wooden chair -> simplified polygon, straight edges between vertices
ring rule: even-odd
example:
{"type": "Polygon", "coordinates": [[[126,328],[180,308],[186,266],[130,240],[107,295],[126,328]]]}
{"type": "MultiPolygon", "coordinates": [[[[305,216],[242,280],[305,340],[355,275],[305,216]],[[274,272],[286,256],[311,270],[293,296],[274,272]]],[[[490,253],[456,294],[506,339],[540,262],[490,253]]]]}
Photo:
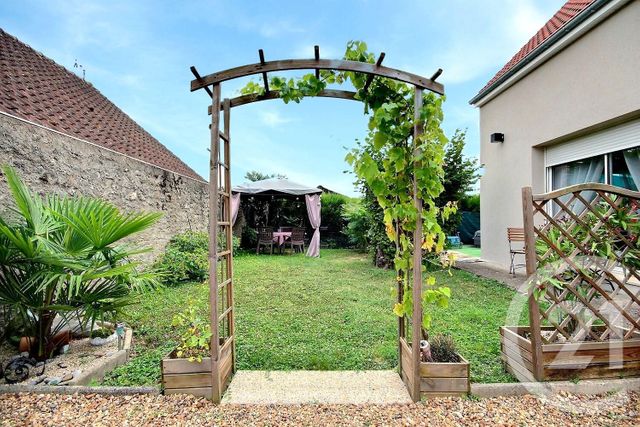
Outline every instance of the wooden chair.
{"type": "Polygon", "coordinates": [[[304,236],[305,230],[302,228],[293,227],[291,236],[290,240],[291,250],[292,255],[295,251],[295,248],[299,248],[302,253],[305,250],[304,245],[304,236]]]}
{"type": "Polygon", "coordinates": [[[507,230],[507,235],[509,244],[510,258],[510,267],[509,271],[515,278],[516,270],[517,268],[521,268],[525,266],[525,263],[517,264],[515,262],[515,256],[520,255],[525,256],[525,249],[524,245],[525,239],[524,229],[520,228],[509,227],[507,230]]]}
{"type": "Polygon", "coordinates": [[[258,239],[257,245],[256,254],[260,254],[260,246],[270,247],[270,254],[273,254],[273,230],[269,227],[258,227],[258,239]]]}

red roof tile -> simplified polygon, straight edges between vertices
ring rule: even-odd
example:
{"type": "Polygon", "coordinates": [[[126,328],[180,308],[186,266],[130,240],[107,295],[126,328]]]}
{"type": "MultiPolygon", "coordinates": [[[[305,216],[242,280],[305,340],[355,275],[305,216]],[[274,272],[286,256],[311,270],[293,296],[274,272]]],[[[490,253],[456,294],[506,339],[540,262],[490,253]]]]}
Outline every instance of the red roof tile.
{"type": "Polygon", "coordinates": [[[485,92],[499,79],[513,68],[519,63],[533,52],[545,41],[552,35],[578,15],[591,4],[596,0],[568,0],[556,13],[504,66],[484,87],[478,94],[477,97],[485,92]]]}
{"type": "Polygon", "coordinates": [[[204,180],[199,175],[103,95],[92,85],[9,34],[0,29],[0,110],[65,134],[82,139],[146,162],[167,170],[199,180],[204,180]]]}

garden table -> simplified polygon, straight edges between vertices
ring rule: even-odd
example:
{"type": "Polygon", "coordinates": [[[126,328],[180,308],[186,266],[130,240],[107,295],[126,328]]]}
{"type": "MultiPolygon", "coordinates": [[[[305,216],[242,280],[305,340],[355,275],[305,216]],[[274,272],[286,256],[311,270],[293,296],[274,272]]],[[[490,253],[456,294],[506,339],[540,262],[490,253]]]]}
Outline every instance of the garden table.
{"type": "Polygon", "coordinates": [[[291,231],[279,231],[277,232],[273,232],[273,241],[277,243],[278,247],[279,246],[283,245],[285,241],[291,237],[292,233],[291,231]]]}

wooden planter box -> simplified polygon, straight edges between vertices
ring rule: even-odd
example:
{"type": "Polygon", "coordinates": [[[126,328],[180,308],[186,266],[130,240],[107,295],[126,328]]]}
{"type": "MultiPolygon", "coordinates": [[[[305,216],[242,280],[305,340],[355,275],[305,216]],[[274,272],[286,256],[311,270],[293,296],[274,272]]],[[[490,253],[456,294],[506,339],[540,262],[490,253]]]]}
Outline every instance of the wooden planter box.
{"type": "MultiPolygon", "coordinates": [[[[455,363],[420,362],[420,395],[423,397],[466,396],[470,391],[470,366],[467,360],[460,356],[461,362],[455,363]]],[[[401,339],[402,355],[402,376],[403,380],[411,391],[412,387],[412,370],[413,362],[411,350],[404,339],[401,339]]]]}
{"type": "MultiPolygon", "coordinates": [[[[616,378],[640,375],[640,334],[635,338],[622,341],[566,343],[546,344],[541,344],[541,370],[542,374],[540,378],[535,377],[534,350],[531,340],[525,337],[531,328],[524,326],[506,326],[500,328],[501,342],[501,357],[506,370],[521,380],[534,381],[609,378],[616,378]]],[[[542,331],[553,330],[553,327],[541,327],[542,331]]]]}
{"type": "MultiPolygon", "coordinates": [[[[213,399],[214,395],[212,388],[212,362],[210,357],[203,358],[202,362],[191,362],[183,358],[175,358],[175,352],[172,352],[161,361],[162,383],[165,394],[186,394],[213,399]]],[[[220,389],[216,395],[221,396],[231,380],[233,371],[232,340],[228,340],[220,347],[220,358],[218,363],[219,381],[218,381],[220,389]]]]}

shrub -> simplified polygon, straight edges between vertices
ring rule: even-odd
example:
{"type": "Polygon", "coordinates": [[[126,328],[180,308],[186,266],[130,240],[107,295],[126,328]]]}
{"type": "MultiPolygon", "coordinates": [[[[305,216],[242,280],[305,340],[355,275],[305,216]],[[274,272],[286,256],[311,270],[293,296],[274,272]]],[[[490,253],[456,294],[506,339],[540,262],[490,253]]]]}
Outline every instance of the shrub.
{"type": "Polygon", "coordinates": [[[20,333],[35,339],[30,348],[31,355],[40,360],[50,357],[57,347],[53,337],[67,325],[71,317],[80,318],[85,325],[114,316],[126,306],[135,302],[135,296],[159,286],[156,272],[138,270],[138,263],[131,261],[131,256],[144,250],[123,244],[122,240],[150,227],[158,220],[161,213],[121,213],[114,205],[99,199],[50,195],[43,197],[32,193],[23,183],[12,168],[6,167],[4,171],[14,200],[16,217],[13,221],[0,217],[0,304],[9,307],[9,317],[20,321],[20,333]]]}
{"type": "Polygon", "coordinates": [[[451,335],[447,334],[437,334],[431,339],[429,341],[432,357],[434,362],[443,363],[457,363],[461,361],[454,341],[451,335]]]}
{"type": "Polygon", "coordinates": [[[344,206],[344,212],[343,216],[346,222],[344,232],[347,237],[350,246],[363,251],[367,249],[368,245],[369,216],[360,199],[355,199],[344,206]]]}
{"type": "MultiPolygon", "coordinates": [[[[208,259],[208,247],[209,241],[208,234],[204,232],[197,232],[190,231],[173,236],[166,247],[165,252],[156,262],[156,267],[163,272],[163,282],[168,285],[175,285],[183,282],[194,281],[201,282],[207,279],[209,266],[208,259]]],[[[240,248],[240,239],[233,235],[233,250],[236,251],[240,248]]]]}

